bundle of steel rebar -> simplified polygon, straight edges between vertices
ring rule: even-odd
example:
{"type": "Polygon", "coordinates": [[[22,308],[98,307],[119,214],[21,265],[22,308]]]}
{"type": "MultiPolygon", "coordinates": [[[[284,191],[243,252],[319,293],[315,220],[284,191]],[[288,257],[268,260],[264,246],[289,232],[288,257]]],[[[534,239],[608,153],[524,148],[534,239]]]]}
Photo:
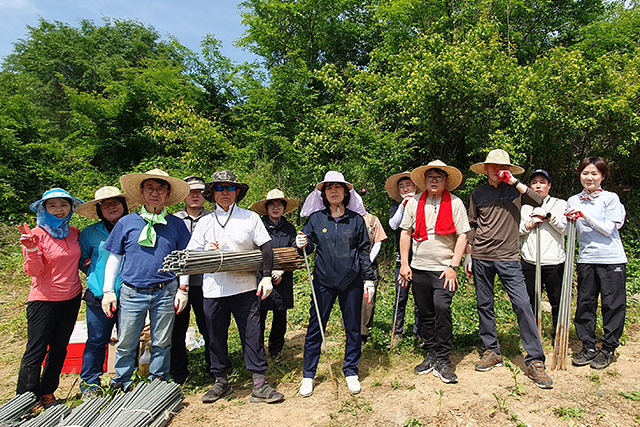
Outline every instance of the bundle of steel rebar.
{"type": "Polygon", "coordinates": [[[151,382],[139,385],[133,391],[116,397],[90,425],[97,427],[118,427],[122,426],[135,427],[144,427],[151,426],[158,427],[166,425],[174,412],[182,403],[184,395],[178,384],[165,382],[157,379],[151,382]]]}
{"type": "Polygon", "coordinates": [[[576,237],[576,226],[574,220],[568,220],[567,229],[566,257],[565,261],[561,294],[555,340],[553,358],[551,368],[559,370],[567,370],[567,357],[569,350],[569,336],[573,280],[576,237]]]}
{"type": "MultiPolygon", "coordinates": [[[[177,275],[185,275],[235,271],[262,271],[263,263],[261,250],[226,251],[214,250],[208,251],[178,250],[166,255],[161,272],[171,272],[177,275]]],[[[273,266],[274,270],[292,271],[303,267],[304,263],[296,249],[291,247],[273,249],[274,255],[273,266]]]]}
{"type": "Polygon", "coordinates": [[[4,426],[15,425],[22,416],[30,412],[35,405],[37,400],[33,392],[27,392],[16,396],[0,407],[0,426],[4,426]]]}
{"type": "Polygon", "coordinates": [[[63,404],[59,404],[50,407],[35,417],[20,424],[20,427],[54,427],[58,425],[63,421],[64,417],[71,413],[71,408],[63,404]]]}
{"type": "Polygon", "coordinates": [[[73,410],[69,416],[64,419],[60,426],[88,427],[100,414],[100,410],[106,406],[111,399],[111,396],[105,396],[88,399],[73,410]]]}

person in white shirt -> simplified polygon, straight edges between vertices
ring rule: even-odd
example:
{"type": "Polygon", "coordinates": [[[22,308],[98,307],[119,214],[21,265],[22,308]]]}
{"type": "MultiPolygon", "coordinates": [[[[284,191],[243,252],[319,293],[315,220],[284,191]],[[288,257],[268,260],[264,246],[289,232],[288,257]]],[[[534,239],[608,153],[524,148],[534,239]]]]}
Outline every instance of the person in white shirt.
{"type": "MultiPolygon", "coordinates": [[[[252,403],[274,403],[283,400],[284,396],[267,383],[265,375],[267,365],[264,347],[260,343],[261,327],[257,295],[265,299],[273,290],[271,274],[273,259],[271,239],[260,217],[254,212],[240,208],[236,204],[247,194],[248,184],[239,182],[231,171],[224,170],[213,173],[212,181],[205,185],[203,197],[216,205],[214,211],[198,221],[186,249],[231,251],[261,249],[263,260],[263,277],[256,289],[256,271],[206,273],[203,277],[203,303],[209,339],[210,372],[216,378],[213,386],[202,398],[203,403],[211,403],[232,392],[227,372],[232,367],[228,352],[228,332],[232,314],[240,332],[246,368],[253,374],[253,389],[250,399],[252,403]]],[[[188,276],[180,276],[181,283],[188,282],[188,276]]]]}
{"type": "Polygon", "coordinates": [[[535,274],[537,243],[536,233],[540,233],[541,251],[541,272],[542,284],[546,292],[552,309],[553,327],[551,335],[555,338],[565,259],[564,242],[566,223],[564,213],[567,201],[550,196],[551,182],[548,172],[542,169],[537,169],[530,176],[529,185],[532,189],[543,197],[543,203],[539,208],[524,204],[521,209],[520,234],[521,264],[532,308],[535,313],[535,274]]]}

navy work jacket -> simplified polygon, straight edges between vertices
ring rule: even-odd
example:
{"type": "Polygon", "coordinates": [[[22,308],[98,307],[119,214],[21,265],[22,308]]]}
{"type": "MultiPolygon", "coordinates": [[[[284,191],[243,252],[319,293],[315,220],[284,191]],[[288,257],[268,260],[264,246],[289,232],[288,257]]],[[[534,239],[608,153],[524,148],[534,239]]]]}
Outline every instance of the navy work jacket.
{"type": "Polygon", "coordinates": [[[351,284],[361,276],[366,280],[375,280],[375,276],[370,259],[370,243],[364,219],[359,214],[345,208],[345,214],[336,221],[331,215],[329,208],[311,214],[302,229],[303,233],[308,236],[307,252],[311,252],[315,249],[315,260],[314,281],[326,287],[347,290],[351,284]]]}
{"type": "MultiPolygon", "coordinates": [[[[262,310],[285,310],[294,307],[293,280],[293,272],[288,271],[283,273],[281,282],[277,285],[274,284],[273,291],[268,297],[262,300],[258,296],[259,302],[259,308],[262,310]]],[[[283,217],[282,217],[278,223],[274,223],[265,215],[262,220],[272,240],[271,241],[272,248],[276,248],[291,247],[295,246],[296,230],[294,226],[283,217]]],[[[257,274],[258,283],[262,279],[263,274],[260,270],[257,274]]]]}

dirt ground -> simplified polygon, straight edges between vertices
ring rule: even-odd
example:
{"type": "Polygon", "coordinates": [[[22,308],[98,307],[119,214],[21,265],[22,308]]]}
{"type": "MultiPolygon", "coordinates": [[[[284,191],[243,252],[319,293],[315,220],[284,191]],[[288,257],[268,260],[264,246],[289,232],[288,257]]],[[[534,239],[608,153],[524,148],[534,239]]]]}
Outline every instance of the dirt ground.
{"type": "MultiPolygon", "coordinates": [[[[626,345],[619,347],[617,361],[605,370],[597,371],[587,367],[570,367],[565,371],[549,371],[556,384],[552,390],[540,390],[522,372],[515,378],[525,389],[521,396],[512,395],[516,385],[510,369],[504,366],[482,373],[474,371],[474,364],[479,358],[478,353],[454,354],[455,371],[459,378],[458,385],[445,384],[431,374],[415,375],[412,368],[422,360],[420,355],[386,354],[364,347],[360,373],[362,392],[356,396],[349,395],[341,370],[341,361],[336,357],[332,366],[338,385],[336,392],[329,378],[326,360],[322,357],[313,396],[303,399],[298,393],[300,372],[269,375],[269,380],[278,383],[277,387],[285,396],[285,402],[271,405],[249,403],[250,383],[234,384],[234,392],[226,399],[207,405],[201,403],[203,391],[187,394],[184,407],[171,422],[169,426],[243,426],[256,425],[305,426],[468,426],[507,425],[554,426],[561,425],[584,426],[590,425],[619,426],[640,425],[640,402],[624,398],[619,392],[640,392],[640,341],[640,324],[628,326],[626,345]]],[[[6,399],[14,394],[18,363],[6,360],[8,353],[16,352],[16,342],[1,344],[4,362],[0,368],[1,398],[6,399]]],[[[289,334],[284,358],[301,358],[301,345],[304,339],[304,330],[298,329],[289,334]]],[[[77,392],[76,375],[64,375],[57,396],[61,398],[77,392]]],[[[518,357],[511,361],[524,369],[523,357],[518,357]]]]}

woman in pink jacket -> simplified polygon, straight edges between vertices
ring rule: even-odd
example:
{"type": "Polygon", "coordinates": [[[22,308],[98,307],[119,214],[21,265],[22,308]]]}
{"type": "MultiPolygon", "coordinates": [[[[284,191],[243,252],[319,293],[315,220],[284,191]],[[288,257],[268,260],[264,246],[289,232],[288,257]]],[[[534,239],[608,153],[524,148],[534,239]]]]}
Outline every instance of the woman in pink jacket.
{"type": "Polygon", "coordinates": [[[24,270],[32,279],[27,308],[28,340],[21,363],[17,386],[17,394],[31,391],[38,397],[42,406],[47,407],[57,402],[53,394],[59,384],[60,373],[66,357],[67,346],[74,327],[80,305],[82,288],[77,267],[81,252],[78,241],[79,229],[69,226],[73,209],[83,202],[73,197],[66,190],[55,188],[45,192],[41,199],[31,204],[30,209],[36,212],[38,227],[32,231],[24,226],[20,240],[25,261],[24,270]],[[47,359],[41,374],[41,365],[46,356],[47,359]]]}

